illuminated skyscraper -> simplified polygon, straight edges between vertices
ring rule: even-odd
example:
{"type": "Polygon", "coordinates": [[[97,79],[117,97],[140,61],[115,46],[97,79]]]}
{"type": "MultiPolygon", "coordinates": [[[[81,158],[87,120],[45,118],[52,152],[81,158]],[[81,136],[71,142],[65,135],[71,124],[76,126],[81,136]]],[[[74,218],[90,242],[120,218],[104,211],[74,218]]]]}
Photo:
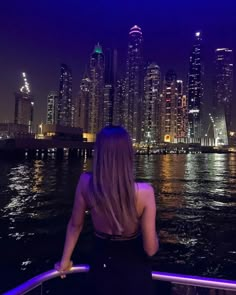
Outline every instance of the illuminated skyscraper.
{"type": "Polygon", "coordinates": [[[165,78],[163,88],[163,93],[161,105],[161,140],[165,142],[169,142],[173,143],[176,141],[177,129],[177,102],[178,98],[177,83],[177,77],[175,72],[171,70],[169,70],[166,75],[165,78]]]}
{"type": "Polygon", "coordinates": [[[224,111],[226,122],[228,132],[232,129],[232,103],[233,81],[233,53],[231,49],[225,48],[219,48],[221,49],[216,49],[215,54],[215,84],[214,107],[217,108],[222,108],[224,111]]]}
{"type": "Polygon", "coordinates": [[[212,122],[213,124],[213,132],[215,141],[215,145],[227,145],[229,144],[229,140],[227,129],[226,118],[225,114],[225,110],[223,106],[222,105],[218,105],[215,109],[214,107],[214,118],[212,122]]]}
{"type": "Polygon", "coordinates": [[[71,127],[73,125],[72,102],[72,74],[71,70],[67,65],[63,64],[61,65],[60,76],[59,95],[58,100],[57,121],[58,124],[63,126],[67,126],[71,127]]]}
{"type": "Polygon", "coordinates": [[[33,114],[34,110],[34,106],[33,97],[30,93],[30,86],[27,79],[26,74],[27,73],[22,73],[22,76],[24,80],[24,85],[20,88],[20,92],[16,92],[15,95],[15,108],[14,123],[16,124],[20,124],[28,126],[28,132],[32,133],[33,114]]]}
{"type": "Polygon", "coordinates": [[[151,64],[147,66],[146,74],[144,80],[144,95],[143,104],[142,133],[142,142],[147,143],[155,144],[160,141],[160,70],[159,66],[155,63],[151,63],[151,64]]]}
{"type": "Polygon", "coordinates": [[[125,126],[128,130],[134,142],[140,143],[141,139],[141,129],[142,117],[141,110],[142,112],[143,90],[143,40],[141,28],[136,25],[130,29],[129,35],[128,54],[127,62],[126,79],[126,99],[125,103],[126,119],[125,126]]]}
{"type": "Polygon", "coordinates": [[[89,121],[88,132],[96,134],[99,130],[99,129],[103,127],[104,119],[104,80],[105,64],[105,60],[102,48],[99,43],[95,47],[90,59],[90,68],[91,90],[91,97],[89,105],[89,121]]]}
{"type": "Polygon", "coordinates": [[[85,75],[81,82],[80,87],[79,93],[76,101],[75,108],[75,127],[79,127],[83,129],[83,132],[89,132],[89,108],[91,97],[91,81],[87,74],[85,74],[85,75]]]}
{"type": "Polygon", "coordinates": [[[48,96],[47,99],[47,124],[56,124],[57,122],[57,112],[58,96],[58,92],[56,91],[51,91],[48,96]]]}
{"type": "Polygon", "coordinates": [[[103,121],[102,126],[107,126],[112,124],[113,110],[113,99],[114,97],[113,88],[111,84],[105,84],[104,89],[104,100],[103,117],[103,121]]]}
{"type": "Polygon", "coordinates": [[[113,114],[113,124],[116,125],[121,125],[125,126],[126,119],[128,119],[124,116],[126,115],[125,109],[126,103],[125,105],[126,86],[125,79],[118,79],[116,85],[116,92],[114,97],[113,114]]]}
{"type": "Polygon", "coordinates": [[[117,68],[117,50],[109,49],[108,48],[105,52],[105,77],[104,98],[104,109],[103,122],[103,126],[110,125],[112,124],[113,120],[113,116],[114,104],[116,93],[117,68]]]}
{"type": "Polygon", "coordinates": [[[201,128],[202,110],[201,108],[203,95],[202,73],[201,48],[201,44],[202,38],[200,32],[195,33],[195,38],[192,52],[190,57],[190,61],[188,81],[188,125],[189,123],[188,130],[188,136],[192,142],[199,142],[202,134],[201,128]]]}
{"type": "Polygon", "coordinates": [[[185,94],[184,96],[184,88],[183,81],[181,80],[177,80],[177,92],[178,98],[177,98],[176,117],[176,135],[177,141],[183,141],[186,137],[187,139],[188,129],[187,131],[188,125],[187,126],[188,121],[187,104],[187,98],[185,94]]]}

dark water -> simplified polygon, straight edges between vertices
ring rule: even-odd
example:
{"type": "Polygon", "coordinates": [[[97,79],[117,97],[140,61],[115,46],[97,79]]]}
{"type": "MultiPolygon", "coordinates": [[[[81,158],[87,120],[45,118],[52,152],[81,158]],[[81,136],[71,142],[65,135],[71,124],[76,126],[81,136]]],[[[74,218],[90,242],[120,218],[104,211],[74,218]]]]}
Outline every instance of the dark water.
{"type": "MultiPolygon", "coordinates": [[[[153,270],[231,279],[236,279],[236,156],[223,154],[190,154],[188,155],[169,155],[137,156],[135,160],[136,168],[136,176],[138,180],[152,183],[155,189],[158,211],[157,224],[160,240],[160,250],[153,260],[153,270]]],[[[48,159],[44,161],[40,160],[15,162],[0,160],[0,264],[1,270],[0,283],[0,293],[9,289],[35,275],[52,268],[54,263],[59,260],[62,251],[66,226],[72,207],[75,188],[78,178],[82,171],[91,170],[91,159],[65,160],[59,162],[54,159],[48,159]]],[[[85,263],[89,262],[92,237],[92,229],[89,216],[86,216],[86,224],[73,257],[74,263],[85,263]]]]}

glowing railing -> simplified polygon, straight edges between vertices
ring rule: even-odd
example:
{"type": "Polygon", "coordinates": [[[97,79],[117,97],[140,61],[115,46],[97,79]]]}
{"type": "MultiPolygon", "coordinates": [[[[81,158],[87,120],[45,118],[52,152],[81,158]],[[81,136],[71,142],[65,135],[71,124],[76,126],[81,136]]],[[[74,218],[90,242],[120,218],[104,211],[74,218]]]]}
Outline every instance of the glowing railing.
{"type": "MultiPolygon", "coordinates": [[[[168,273],[156,272],[152,272],[152,276],[153,280],[157,280],[169,282],[175,284],[185,285],[190,286],[201,287],[213,289],[221,289],[229,291],[236,291],[236,281],[233,281],[218,279],[207,278],[194,276],[180,275],[168,273]]],[[[60,276],[59,272],[55,270],[51,270],[37,276],[33,278],[13,289],[1,295],[20,295],[25,294],[34,289],[42,285],[46,281],[53,279],[60,276]]],[[[89,265],[78,265],[73,267],[72,267],[70,271],[66,272],[66,274],[84,273],[89,272],[89,265]]]]}

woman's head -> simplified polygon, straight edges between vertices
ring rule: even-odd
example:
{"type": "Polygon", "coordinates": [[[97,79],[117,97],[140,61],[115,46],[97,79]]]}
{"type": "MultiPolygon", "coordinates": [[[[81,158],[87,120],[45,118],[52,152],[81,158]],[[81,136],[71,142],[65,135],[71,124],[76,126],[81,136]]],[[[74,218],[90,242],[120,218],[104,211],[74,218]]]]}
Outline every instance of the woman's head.
{"type": "Polygon", "coordinates": [[[114,174],[121,172],[116,170],[125,168],[129,170],[134,168],[132,167],[133,163],[133,150],[131,140],[129,135],[127,131],[123,127],[119,126],[109,126],[102,129],[97,135],[95,147],[94,160],[94,169],[100,171],[105,172],[103,166],[106,165],[106,171],[110,172],[109,174],[114,172],[114,174]]]}
{"type": "Polygon", "coordinates": [[[91,201],[98,212],[104,213],[113,230],[121,232],[125,230],[125,225],[129,222],[137,222],[137,218],[135,202],[135,195],[133,169],[133,152],[132,143],[129,134],[123,127],[117,126],[110,126],[102,129],[97,135],[94,154],[93,165],[93,173],[91,185],[92,191],[91,201]]]}

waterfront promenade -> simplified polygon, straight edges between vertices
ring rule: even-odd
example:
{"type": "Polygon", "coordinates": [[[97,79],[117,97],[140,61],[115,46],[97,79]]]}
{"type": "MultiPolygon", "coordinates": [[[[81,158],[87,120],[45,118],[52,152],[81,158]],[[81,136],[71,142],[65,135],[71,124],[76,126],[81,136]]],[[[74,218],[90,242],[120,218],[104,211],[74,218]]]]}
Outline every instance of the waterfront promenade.
{"type": "MultiPolygon", "coordinates": [[[[57,138],[46,139],[24,138],[12,138],[10,139],[0,140],[0,157],[2,156],[22,158],[26,157],[34,158],[43,154],[45,158],[49,153],[55,153],[59,157],[63,157],[65,150],[67,150],[69,157],[75,157],[87,154],[87,156],[92,156],[94,142],[90,142],[78,140],[65,139],[57,138]]],[[[185,144],[179,143],[177,144],[160,144],[153,147],[148,146],[140,147],[135,147],[136,154],[177,154],[200,153],[236,153],[236,147],[232,146],[217,147],[211,146],[203,146],[195,144],[185,144]]]]}
{"type": "Polygon", "coordinates": [[[8,139],[0,141],[0,156],[23,157],[27,155],[31,157],[35,157],[37,153],[38,154],[44,154],[46,157],[48,153],[55,152],[57,156],[63,156],[64,152],[64,149],[67,149],[70,156],[75,156],[86,153],[89,157],[91,155],[94,144],[93,142],[89,142],[76,140],[49,139],[20,138],[16,138],[14,139],[8,139]]]}

